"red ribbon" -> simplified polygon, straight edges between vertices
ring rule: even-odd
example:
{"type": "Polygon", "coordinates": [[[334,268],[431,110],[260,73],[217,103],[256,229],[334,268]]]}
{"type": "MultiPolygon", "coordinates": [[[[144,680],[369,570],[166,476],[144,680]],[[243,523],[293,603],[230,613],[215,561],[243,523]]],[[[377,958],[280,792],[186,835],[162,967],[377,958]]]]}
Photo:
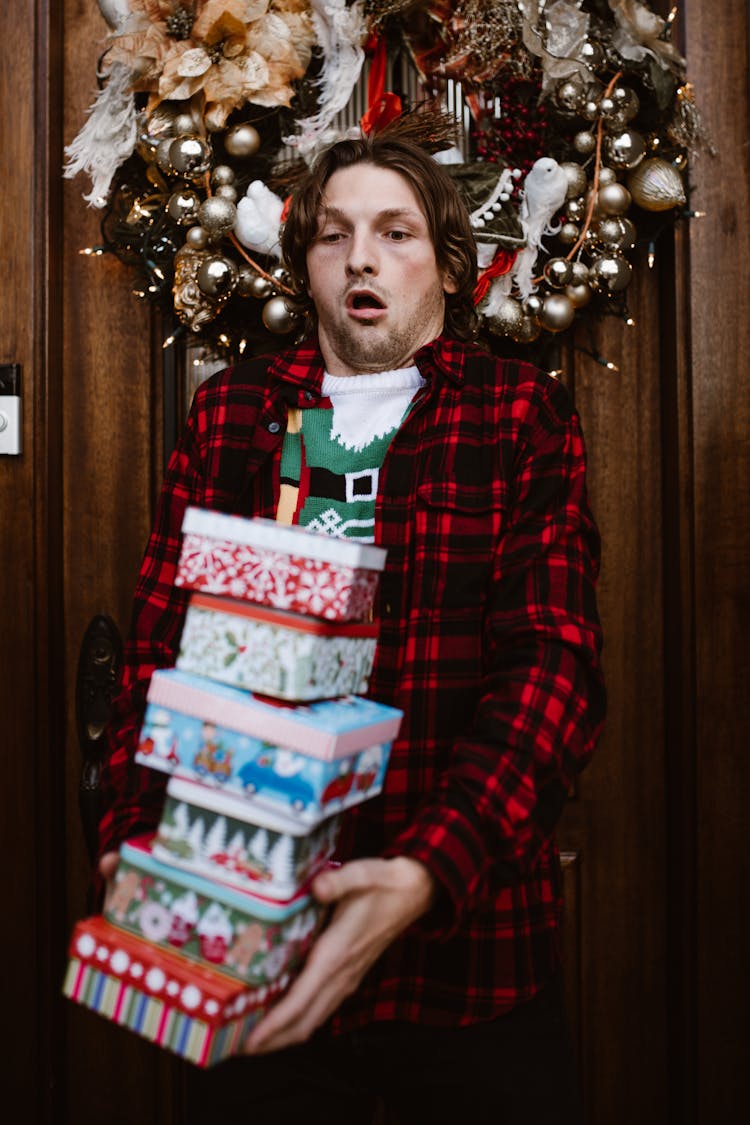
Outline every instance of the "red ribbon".
{"type": "Polygon", "coordinates": [[[387,48],[385,38],[381,37],[374,40],[374,49],[368,81],[368,110],[361,116],[360,125],[363,133],[368,136],[380,130],[400,115],[402,111],[402,103],[400,97],[394,93],[385,90],[387,55],[387,48]]]}
{"type": "Polygon", "coordinates": [[[493,279],[505,275],[511,271],[517,257],[517,251],[505,250],[501,248],[496,253],[489,267],[480,274],[474,292],[474,304],[478,305],[486,295],[493,279]]]}

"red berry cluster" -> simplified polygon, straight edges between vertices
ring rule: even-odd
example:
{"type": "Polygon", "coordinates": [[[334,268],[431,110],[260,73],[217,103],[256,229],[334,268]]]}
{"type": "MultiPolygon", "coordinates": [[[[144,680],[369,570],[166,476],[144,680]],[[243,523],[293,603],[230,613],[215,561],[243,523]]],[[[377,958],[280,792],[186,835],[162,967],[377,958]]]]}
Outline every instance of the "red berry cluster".
{"type": "Polygon", "coordinates": [[[525,78],[511,78],[505,81],[494,97],[488,99],[488,111],[472,134],[477,158],[492,163],[502,161],[505,165],[520,169],[525,174],[537,159],[545,154],[545,142],[549,121],[546,103],[539,101],[539,87],[525,78]]]}

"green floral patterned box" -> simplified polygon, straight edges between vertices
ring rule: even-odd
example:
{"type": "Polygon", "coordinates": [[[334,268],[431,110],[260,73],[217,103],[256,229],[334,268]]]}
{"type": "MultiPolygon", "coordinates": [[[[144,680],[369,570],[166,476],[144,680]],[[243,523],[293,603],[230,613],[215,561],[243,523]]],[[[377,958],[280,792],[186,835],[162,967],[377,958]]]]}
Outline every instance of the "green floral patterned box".
{"type": "Polygon", "coordinates": [[[377,639],[377,627],[372,624],[335,624],[307,616],[213,595],[193,594],[189,603],[176,664],[178,668],[256,693],[290,701],[303,702],[365,693],[372,669],[377,639]]]}

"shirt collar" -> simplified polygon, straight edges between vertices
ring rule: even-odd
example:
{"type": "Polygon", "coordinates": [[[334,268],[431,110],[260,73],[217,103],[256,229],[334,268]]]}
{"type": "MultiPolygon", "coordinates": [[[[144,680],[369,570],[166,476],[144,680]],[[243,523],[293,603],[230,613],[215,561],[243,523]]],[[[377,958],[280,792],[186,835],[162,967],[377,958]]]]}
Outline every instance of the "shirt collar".
{"type": "MultiPolygon", "coordinates": [[[[324,372],[324,364],[317,337],[313,335],[294,348],[283,351],[274,356],[269,371],[270,376],[284,383],[291,384],[299,389],[320,394],[324,372]]],[[[415,363],[425,378],[432,378],[436,375],[443,376],[460,386],[464,379],[465,345],[445,335],[441,336],[419,349],[414,358],[415,363]]]]}

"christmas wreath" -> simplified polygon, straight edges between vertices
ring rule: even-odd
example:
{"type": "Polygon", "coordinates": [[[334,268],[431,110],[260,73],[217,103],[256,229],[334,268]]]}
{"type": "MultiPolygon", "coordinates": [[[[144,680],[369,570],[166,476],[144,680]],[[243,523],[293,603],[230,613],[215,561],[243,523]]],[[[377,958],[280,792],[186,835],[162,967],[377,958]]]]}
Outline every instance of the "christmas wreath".
{"type": "Polygon", "coordinates": [[[534,349],[583,320],[613,314],[628,322],[627,291],[634,268],[645,258],[652,265],[659,235],[675,221],[689,216],[688,163],[706,142],[683,58],[671,39],[675,10],[665,20],[639,0],[191,0],[97,0],[108,29],[98,67],[99,90],[83,127],[66,150],[66,177],[86,172],[92,184],[84,199],[102,211],[101,242],[83,253],[112,253],[135,270],[135,295],[158,306],[175,326],[164,345],[182,335],[219,359],[268,350],[302,330],[285,299],[291,291],[278,246],[284,206],[296,174],[327,144],[341,136],[371,132],[401,116],[454,176],[475,232],[480,275],[475,296],[483,336],[492,348],[534,349]]]}

